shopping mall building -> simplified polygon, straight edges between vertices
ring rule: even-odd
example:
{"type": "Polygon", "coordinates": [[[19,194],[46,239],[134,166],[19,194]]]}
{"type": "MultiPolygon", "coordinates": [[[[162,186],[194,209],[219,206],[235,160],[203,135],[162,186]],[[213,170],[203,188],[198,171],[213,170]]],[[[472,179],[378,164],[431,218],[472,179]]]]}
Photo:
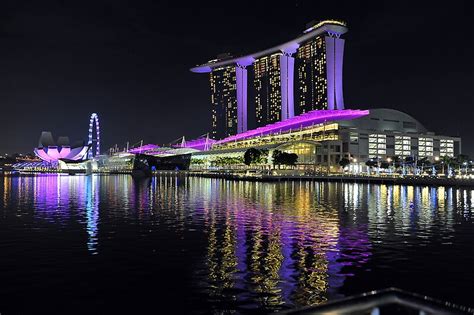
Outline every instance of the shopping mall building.
{"type": "MultiPolygon", "coordinates": [[[[373,109],[371,110],[335,110],[330,113],[326,111],[314,111],[312,117],[306,121],[300,120],[292,124],[290,120],[285,121],[286,127],[280,123],[276,123],[272,130],[267,132],[262,128],[257,128],[247,136],[244,133],[207,144],[209,150],[204,150],[204,145],[199,149],[203,150],[194,152],[191,167],[213,167],[214,161],[221,157],[242,157],[249,148],[267,149],[271,153],[275,150],[297,154],[299,168],[339,169],[339,160],[346,158],[350,160],[352,165],[364,167],[366,162],[371,159],[381,161],[392,159],[396,157],[402,158],[411,157],[415,159],[426,158],[432,162],[444,156],[452,157],[461,153],[461,138],[439,135],[429,131],[418,121],[406,113],[391,109],[373,109]]],[[[293,118],[293,119],[310,114],[312,112],[293,118]]]]}

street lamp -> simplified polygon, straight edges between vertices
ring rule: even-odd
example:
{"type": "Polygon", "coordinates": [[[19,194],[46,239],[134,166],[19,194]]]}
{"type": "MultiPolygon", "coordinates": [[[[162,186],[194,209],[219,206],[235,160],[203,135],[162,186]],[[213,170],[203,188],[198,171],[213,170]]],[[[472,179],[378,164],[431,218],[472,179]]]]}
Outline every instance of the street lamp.
{"type": "Polygon", "coordinates": [[[386,159],[389,164],[389,171],[391,175],[392,173],[392,169],[390,168],[390,164],[392,160],[389,156],[387,159],[386,159]]]}
{"type": "MultiPolygon", "coordinates": [[[[354,168],[353,169],[354,173],[359,173],[359,168],[357,164],[356,164],[354,168]]],[[[352,159],[353,163],[357,163],[357,158],[354,158],[352,159]]]]}

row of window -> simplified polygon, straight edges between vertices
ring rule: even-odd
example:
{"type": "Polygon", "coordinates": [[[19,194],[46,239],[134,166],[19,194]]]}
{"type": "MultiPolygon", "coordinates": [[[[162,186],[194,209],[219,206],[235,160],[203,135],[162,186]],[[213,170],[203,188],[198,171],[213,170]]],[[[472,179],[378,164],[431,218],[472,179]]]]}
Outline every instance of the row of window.
{"type": "Polygon", "coordinates": [[[442,139],[440,141],[440,155],[443,156],[448,156],[453,157],[454,155],[454,144],[452,140],[442,139]]]}
{"type": "MultiPolygon", "coordinates": [[[[386,134],[369,134],[369,158],[376,158],[386,154],[387,145],[386,144],[386,134]]],[[[411,137],[407,136],[395,136],[395,141],[394,150],[396,156],[410,156],[412,148],[411,143],[411,137]]],[[[418,156],[423,157],[433,157],[433,138],[421,137],[418,140],[418,156]]],[[[454,156],[454,141],[447,139],[440,139],[440,156],[454,156]]],[[[355,133],[350,133],[350,143],[358,143],[358,135],[355,133]]]]}
{"type": "Polygon", "coordinates": [[[370,134],[369,137],[369,157],[371,158],[375,158],[384,155],[386,155],[386,135],[382,134],[370,134]]]}
{"type": "Polygon", "coordinates": [[[395,136],[395,155],[398,156],[403,156],[401,157],[410,156],[411,154],[411,138],[408,136],[395,136]]]}

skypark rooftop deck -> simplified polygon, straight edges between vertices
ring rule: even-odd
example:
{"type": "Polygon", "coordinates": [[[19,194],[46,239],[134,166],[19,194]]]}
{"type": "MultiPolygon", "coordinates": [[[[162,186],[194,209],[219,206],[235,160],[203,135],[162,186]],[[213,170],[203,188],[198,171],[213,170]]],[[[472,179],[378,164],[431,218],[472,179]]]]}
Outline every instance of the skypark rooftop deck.
{"type": "Polygon", "coordinates": [[[295,53],[301,43],[305,42],[309,39],[328,32],[341,35],[347,32],[347,28],[344,22],[333,20],[325,20],[305,30],[304,34],[292,40],[277,46],[265,50],[242,56],[233,58],[216,59],[190,69],[192,72],[199,73],[206,73],[211,72],[213,68],[223,67],[238,64],[242,66],[247,66],[253,63],[258,58],[280,52],[291,53],[295,53]]]}

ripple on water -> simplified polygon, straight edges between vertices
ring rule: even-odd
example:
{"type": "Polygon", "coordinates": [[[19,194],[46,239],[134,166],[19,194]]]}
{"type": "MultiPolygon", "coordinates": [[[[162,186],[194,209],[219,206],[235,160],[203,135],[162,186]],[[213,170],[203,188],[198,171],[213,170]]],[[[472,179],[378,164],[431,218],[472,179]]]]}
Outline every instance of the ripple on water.
{"type": "Polygon", "coordinates": [[[7,302],[7,309],[20,304],[18,296],[27,297],[45,306],[51,293],[66,304],[87,305],[97,308],[113,304],[119,296],[125,308],[155,302],[182,307],[186,312],[229,311],[245,312],[257,308],[263,313],[300,306],[313,305],[347,295],[389,286],[395,286],[469,305],[474,277],[473,245],[474,233],[472,211],[473,191],[463,189],[336,183],[257,183],[181,177],[159,177],[137,182],[127,176],[35,176],[37,177],[0,178],[0,270],[9,270],[0,274],[0,292],[7,302]],[[460,288],[452,293],[451,287],[460,288]],[[447,266],[457,266],[452,271],[447,266]]]}

